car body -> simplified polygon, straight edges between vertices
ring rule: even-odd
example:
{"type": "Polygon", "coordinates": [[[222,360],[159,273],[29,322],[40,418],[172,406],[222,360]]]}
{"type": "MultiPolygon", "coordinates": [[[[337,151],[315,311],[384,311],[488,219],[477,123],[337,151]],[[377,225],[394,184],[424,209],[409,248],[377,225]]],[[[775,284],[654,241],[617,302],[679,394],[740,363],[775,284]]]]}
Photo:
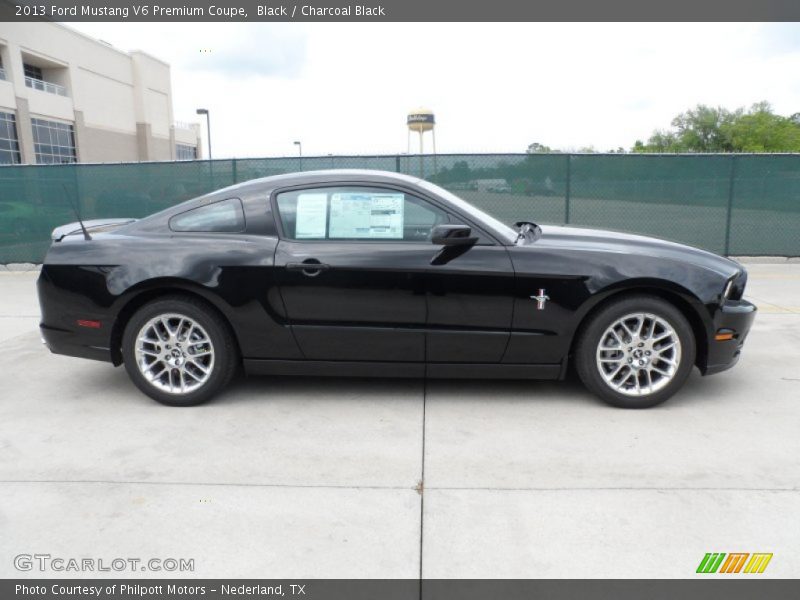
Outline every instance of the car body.
{"type": "MultiPolygon", "coordinates": [[[[100,220],[86,224],[87,236],[76,222],[56,229],[38,281],[43,339],[52,352],[121,364],[126,361],[125,334],[138,313],[163,297],[195,303],[199,325],[211,319],[237,355],[229,358],[253,374],[468,378],[563,379],[581,341],[602,313],[626,300],[642,323],[629,319],[609,330],[596,352],[599,375],[612,374],[600,362],[625,359],[636,367],[639,353],[664,354],[660,369],[672,373],[695,366],[706,375],[735,365],[756,310],[742,298],[747,275],[739,263],[702,250],[645,236],[581,228],[520,223],[511,228],[445,190],[417,178],[387,172],[331,170],[268,177],[222,189],[139,220],[100,220]],[[675,348],[666,350],[652,339],[672,330],[675,348]],[[638,337],[624,332],[638,326],[638,337]]],[[[618,405],[643,406],[661,401],[674,390],[649,395],[638,390],[662,376],[630,368],[632,375],[607,401],[618,405]]],[[[150,352],[167,368],[174,363],[160,343],[140,348],[134,340],[126,355],[146,368],[150,352]]],[[[154,398],[180,405],[171,370],[154,398]]],[[[216,348],[216,365],[229,362],[216,348]]],[[[208,399],[196,390],[191,403],[208,399]]],[[[176,319],[167,328],[180,328],[176,319]]]]}

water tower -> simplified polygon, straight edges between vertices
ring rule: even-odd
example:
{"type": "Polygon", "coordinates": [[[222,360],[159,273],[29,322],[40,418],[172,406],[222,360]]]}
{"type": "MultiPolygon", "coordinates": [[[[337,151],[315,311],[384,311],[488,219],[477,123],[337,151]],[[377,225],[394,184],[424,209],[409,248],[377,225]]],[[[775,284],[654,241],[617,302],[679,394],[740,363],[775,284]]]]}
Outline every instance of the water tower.
{"type": "Polygon", "coordinates": [[[436,156],[435,133],[435,119],[434,114],[431,110],[421,108],[410,111],[407,117],[408,137],[408,153],[411,154],[410,143],[412,131],[419,133],[420,177],[424,176],[423,156],[424,152],[424,133],[430,131],[432,135],[434,167],[434,172],[436,172],[436,156]]]}

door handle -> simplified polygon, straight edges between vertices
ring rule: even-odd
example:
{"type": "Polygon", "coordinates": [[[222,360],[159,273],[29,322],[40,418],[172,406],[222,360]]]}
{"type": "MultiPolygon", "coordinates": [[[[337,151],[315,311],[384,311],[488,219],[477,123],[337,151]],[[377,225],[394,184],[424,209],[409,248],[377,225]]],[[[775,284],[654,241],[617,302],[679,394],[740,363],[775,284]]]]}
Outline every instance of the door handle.
{"type": "Polygon", "coordinates": [[[330,269],[330,265],[316,261],[315,259],[308,259],[308,260],[300,263],[294,262],[285,264],[288,271],[299,271],[309,277],[314,277],[319,275],[322,271],[326,271],[330,269]]]}

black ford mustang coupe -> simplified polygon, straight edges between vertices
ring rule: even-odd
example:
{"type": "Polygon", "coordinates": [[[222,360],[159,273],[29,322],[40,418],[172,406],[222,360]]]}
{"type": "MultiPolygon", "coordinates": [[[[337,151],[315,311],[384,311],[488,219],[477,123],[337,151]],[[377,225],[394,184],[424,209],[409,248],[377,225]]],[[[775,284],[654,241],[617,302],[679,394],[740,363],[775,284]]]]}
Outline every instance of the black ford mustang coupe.
{"type": "Polygon", "coordinates": [[[310,172],[270,177],[228,187],[139,220],[115,219],[75,223],[57,228],[38,281],[42,337],[52,352],[124,364],[135,385],[155,399],[169,405],[193,405],[207,400],[227,384],[242,365],[247,373],[448,378],[563,378],[571,363],[589,390],[612,405],[632,408],[653,406],[667,399],[683,385],[694,365],[707,375],[735,365],[757,309],[742,298],[747,275],[738,263],[702,250],[647,237],[572,227],[540,226],[528,222],[506,225],[445,190],[423,180],[392,173],[354,170],[310,172]]]}

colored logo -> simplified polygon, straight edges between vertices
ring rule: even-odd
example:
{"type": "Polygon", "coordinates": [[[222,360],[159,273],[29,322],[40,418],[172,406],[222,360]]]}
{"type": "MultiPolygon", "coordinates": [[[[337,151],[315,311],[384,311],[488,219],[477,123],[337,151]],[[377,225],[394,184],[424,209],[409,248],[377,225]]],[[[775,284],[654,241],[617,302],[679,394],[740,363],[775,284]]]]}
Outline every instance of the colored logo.
{"type": "Polygon", "coordinates": [[[714,573],[728,574],[745,573],[750,574],[763,573],[774,555],[770,553],[706,553],[704,557],[697,568],[696,572],[705,574],[714,573]]]}

